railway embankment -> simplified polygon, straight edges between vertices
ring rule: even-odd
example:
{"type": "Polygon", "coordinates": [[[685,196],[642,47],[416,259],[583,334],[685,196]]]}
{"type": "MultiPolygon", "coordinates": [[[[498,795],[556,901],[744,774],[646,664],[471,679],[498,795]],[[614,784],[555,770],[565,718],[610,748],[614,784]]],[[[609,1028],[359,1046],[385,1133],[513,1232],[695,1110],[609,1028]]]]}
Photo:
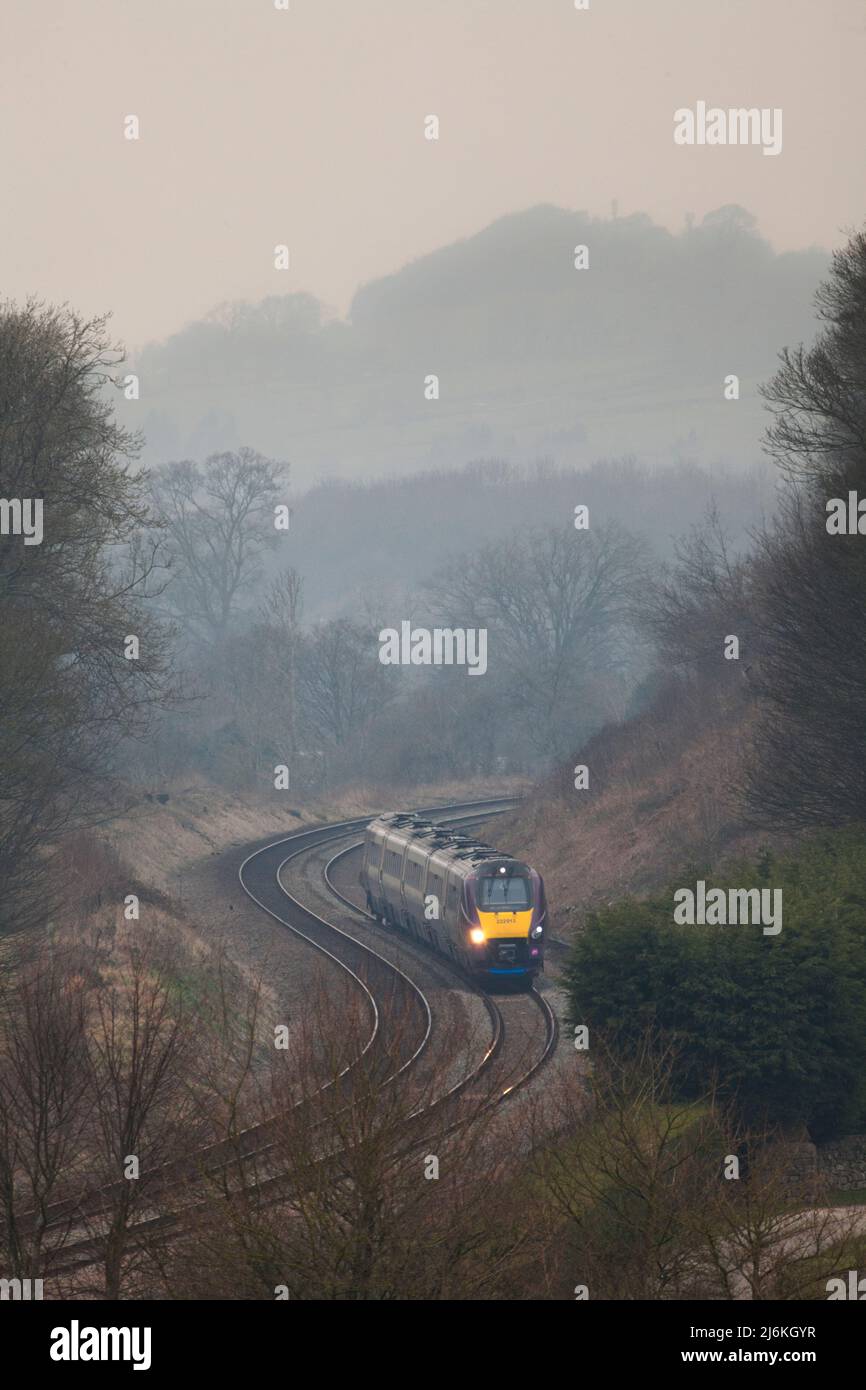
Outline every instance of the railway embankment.
{"type": "Polygon", "coordinates": [[[782,849],[787,838],[748,823],[739,796],[740,776],[755,709],[748,699],[684,681],[667,685],[647,708],[635,717],[609,724],[531,792],[515,811],[501,818],[496,831],[509,850],[535,865],[544,878],[552,909],[554,933],[566,938],[578,930],[588,912],[626,896],[641,896],[662,886],[685,864],[725,865],[728,861],[752,857],[763,847],[782,849]]]}

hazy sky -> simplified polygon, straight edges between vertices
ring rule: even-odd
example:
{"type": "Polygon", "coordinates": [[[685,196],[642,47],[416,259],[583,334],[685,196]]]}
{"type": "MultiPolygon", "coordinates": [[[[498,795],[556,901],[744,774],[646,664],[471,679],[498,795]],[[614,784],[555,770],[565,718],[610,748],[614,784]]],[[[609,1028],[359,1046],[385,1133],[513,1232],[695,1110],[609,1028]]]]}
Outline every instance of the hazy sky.
{"type": "Polygon", "coordinates": [[[863,0],[590,0],[589,12],[575,11],[574,0],[292,0],[286,13],[267,0],[3,0],[0,4],[0,262],[3,294],[69,301],[88,313],[113,309],[115,331],[131,348],[166,334],[225,300],[307,289],[342,314],[359,284],[482,227],[497,216],[545,201],[606,216],[615,197],[622,215],[640,209],[673,229],[725,202],[747,205],[776,248],[839,245],[845,230],[866,220],[866,5],[863,0]],[[782,107],[784,149],[775,159],[752,147],[682,148],[673,143],[673,111],[701,100],[720,106],[782,107]],[[126,141],[122,122],[131,113],[141,120],[141,139],[126,141]],[[441,120],[439,142],[424,139],[424,118],[433,113],[441,120]],[[272,266],[276,242],[290,246],[290,270],[272,266]]]}

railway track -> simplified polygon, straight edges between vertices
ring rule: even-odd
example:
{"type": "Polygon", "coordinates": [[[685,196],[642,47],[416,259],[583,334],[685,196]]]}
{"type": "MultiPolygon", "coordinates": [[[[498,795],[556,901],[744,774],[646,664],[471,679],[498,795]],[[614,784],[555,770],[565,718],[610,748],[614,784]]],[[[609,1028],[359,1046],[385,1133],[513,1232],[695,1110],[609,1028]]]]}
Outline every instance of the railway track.
{"type": "MultiPolygon", "coordinates": [[[[369,1020],[369,1034],[357,1054],[328,1085],[340,1086],[349,1105],[353,1071],[363,1062],[383,1087],[408,1075],[429,1048],[435,1022],[428,996],[408,970],[395,963],[393,933],[385,933],[362,906],[334,883],[335,864],[347,865],[364,841],[356,839],[368,816],[295,833],[254,850],[239,866],[238,877],[245,894],[279,923],[300,937],[344,974],[361,999],[369,1020]],[[290,869],[311,854],[317,855],[328,850],[321,879],[330,901],[365,922],[365,938],[323,916],[285,885],[290,869]],[[334,844],[347,837],[352,842],[331,855],[334,844]]],[[[435,1113],[441,1130],[443,1107],[448,1109],[446,1129],[461,1124],[462,1099],[478,1104],[478,1091],[483,1086],[485,1104],[495,1105],[527,1084],[551,1056],[557,1041],[556,1017],[548,1002],[536,991],[509,999],[506,1005],[475,990],[454,964],[413,941],[407,953],[427,969],[443,970],[477,995],[489,1018],[490,1036],[479,1058],[434,1100],[412,1112],[407,1123],[407,1143],[435,1113]],[[542,1023],[543,1037],[535,1027],[534,1056],[528,1066],[516,1061],[518,1048],[526,1049],[526,1010],[533,1010],[542,1023]]],[[[198,1197],[203,1179],[212,1180],[238,1160],[256,1165],[277,1163],[279,1116],[275,1116],[162,1169],[150,1193],[151,1209],[187,1189],[191,1199],[172,1211],[155,1211],[131,1227],[130,1237],[170,1240],[209,1200],[198,1197]]],[[[73,1233],[87,1221],[95,1222],[108,1208],[104,1190],[52,1210],[48,1228],[64,1225],[73,1233]]],[[[512,807],[514,798],[428,808],[425,812],[453,825],[479,822],[512,807]]],[[[62,1273],[96,1263],[98,1238],[88,1236],[65,1244],[51,1272],[62,1273]]],[[[278,1172],[269,1172],[256,1189],[278,1200],[286,1194],[278,1172]]]]}
{"type": "MultiPolygon", "coordinates": [[[[558,1032],[556,1015],[549,1003],[534,987],[528,994],[497,996],[485,993],[480,996],[491,1017],[495,1044],[480,1066],[459,1085],[466,1087],[496,1058],[498,1071],[502,1074],[502,1084],[494,1099],[501,1100],[527,1085],[547,1061],[556,1047],[558,1032]],[[528,1016],[533,1013],[541,1015],[544,1032],[542,1044],[533,1048],[536,1054],[524,1068],[514,1054],[516,1045],[525,1049],[536,1030],[528,1016]]],[[[350,884],[354,885],[356,862],[360,863],[363,840],[356,840],[330,857],[322,868],[322,877],[330,894],[373,929],[380,938],[393,939],[394,933],[384,928],[362,902],[360,889],[350,892],[350,884]],[[342,871],[340,887],[336,880],[338,864],[342,871]]],[[[445,965],[457,981],[476,989],[462,970],[452,961],[444,961],[445,965]]],[[[420,955],[440,957],[421,942],[412,942],[420,955]]],[[[470,824],[489,817],[474,816],[460,817],[461,823],[470,824]]]]}

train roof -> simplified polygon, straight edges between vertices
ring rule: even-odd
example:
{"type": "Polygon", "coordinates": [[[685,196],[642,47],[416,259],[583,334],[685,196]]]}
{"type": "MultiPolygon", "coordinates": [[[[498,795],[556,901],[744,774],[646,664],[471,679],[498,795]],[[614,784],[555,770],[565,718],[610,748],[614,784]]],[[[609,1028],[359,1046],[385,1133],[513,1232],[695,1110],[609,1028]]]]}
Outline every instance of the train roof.
{"type": "Polygon", "coordinates": [[[398,812],[380,816],[370,823],[369,830],[379,826],[389,835],[393,834],[409,843],[416,842],[430,854],[438,854],[474,866],[489,866],[492,871],[499,871],[504,861],[528,873],[528,866],[514,859],[510,852],[499,850],[458,830],[452,830],[446,825],[438,825],[414,813],[398,812]]]}

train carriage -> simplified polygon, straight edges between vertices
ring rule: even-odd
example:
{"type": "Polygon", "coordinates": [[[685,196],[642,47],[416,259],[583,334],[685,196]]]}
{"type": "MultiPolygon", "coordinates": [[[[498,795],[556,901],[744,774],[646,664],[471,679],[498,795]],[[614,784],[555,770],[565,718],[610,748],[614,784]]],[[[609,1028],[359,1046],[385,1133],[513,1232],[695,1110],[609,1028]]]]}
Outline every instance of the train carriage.
{"type": "Polygon", "coordinates": [[[460,833],[408,813],[397,813],[372,820],[367,827],[360,878],[370,912],[448,956],[482,983],[511,978],[530,986],[543,967],[547,909],[542,877],[530,866],[460,833]]]}

